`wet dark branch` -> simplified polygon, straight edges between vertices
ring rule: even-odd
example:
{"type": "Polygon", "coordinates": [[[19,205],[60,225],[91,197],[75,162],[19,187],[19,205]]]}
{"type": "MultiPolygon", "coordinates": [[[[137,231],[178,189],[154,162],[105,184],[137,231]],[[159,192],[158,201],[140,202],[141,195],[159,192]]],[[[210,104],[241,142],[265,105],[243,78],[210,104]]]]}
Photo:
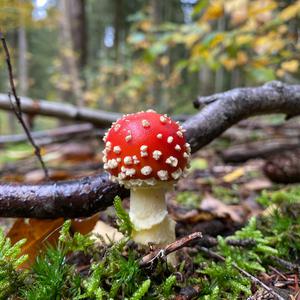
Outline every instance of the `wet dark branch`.
{"type": "Polygon", "coordinates": [[[44,184],[36,185],[22,185],[0,184],[0,217],[13,217],[56,218],[60,217],[69,218],[89,216],[96,212],[104,209],[111,205],[115,196],[118,195],[123,198],[129,195],[129,191],[110,181],[107,174],[99,174],[99,175],[87,177],[77,180],[57,182],[48,182],[44,184]]]}
{"type": "Polygon", "coordinates": [[[288,85],[278,81],[274,81],[259,87],[239,88],[210,96],[204,97],[199,97],[194,103],[195,108],[201,108],[200,112],[186,121],[183,126],[187,129],[187,137],[194,152],[198,150],[209,143],[221,134],[228,128],[242,120],[252,116],[259,115],[277,113],[283,113],[289,118],[300,114],[300,85],[288,85]]]}

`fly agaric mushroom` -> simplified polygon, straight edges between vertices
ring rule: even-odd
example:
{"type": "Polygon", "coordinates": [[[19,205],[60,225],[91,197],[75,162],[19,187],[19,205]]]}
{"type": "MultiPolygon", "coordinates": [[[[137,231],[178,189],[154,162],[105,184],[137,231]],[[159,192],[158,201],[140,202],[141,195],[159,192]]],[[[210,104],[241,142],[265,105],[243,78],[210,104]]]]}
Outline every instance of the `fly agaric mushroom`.
{"type": "Polygon", "coordinates": [[[131,189],[130,208],[129,213],[131,221],[134,227],[132,238],[137,242],[144,245],[151,243],[162,246],[174,241],[175,239],[175,223],[168,215],[165,199],[165,192],[172,190],[174,184],[185,172],[189,162],[190,156],[190,146],[186,141],[184,135],[184,130],[181,126],[166,115],[159,114],[152,110],[126,115],[117,121],[113,123],[104,138],[105,146],[103,153],[104,168],[111,174],[111,179],[118,182],[126,187],[131,189]]]}

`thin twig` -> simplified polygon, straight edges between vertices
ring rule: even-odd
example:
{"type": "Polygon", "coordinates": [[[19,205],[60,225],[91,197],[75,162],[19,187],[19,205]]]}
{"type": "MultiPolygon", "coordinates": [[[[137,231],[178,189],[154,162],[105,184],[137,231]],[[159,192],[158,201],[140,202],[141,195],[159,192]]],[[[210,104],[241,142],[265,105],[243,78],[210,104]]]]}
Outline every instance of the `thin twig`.
{"type": "Polygon", "coordinates": [[[13,72],[10,55],[8,47],[5,38],[1,32],[0,33],[0,37],[5,54],[5,58],[7,65],[11,90],[15,100],[15,104],[12,100],[11,97],[11,93],[7,93],[10,100],[12,107],[12,109],[24,130],[27,137],[34,149],[34,153],[38,159],[44,172],[46,181],[47,180],[49,180],[49,175],[48,170],[42,158],[40,149],[38,145],[37,145],[31,135],[30,131],[27,126],[23,118],[20,98],[18,97],[16,89],[14,82],[13,72]]]}
{"type": "Polygon", "coordinates": [[[292,272],[297,271],[300,275],[300,265],[295,263],[290,262],[283,259],[275,256],[270,256],[271,260],[279,265],[292,272]]]}
{"type": "Polygon", "coordinates": [[[184,247],[189,243],[192,241],[202,238],[202,233],[200,232],[195,232],[167,245],[163,248],[159,248],[142,257],[140,261],[140,266],[144,266],[148,265],[152,263],[156,260],[162,258],[164,258],[169,254],[184,247]]]}
{"type": "MultiPolygon", "coordinates": [[[[251,280],[254,283],[259,285],[263,288],[268,292],[274,296],[277,297],[278,300],[285,300],[285,299],[271,288],[269,287],[260,280],[254,276],[238,266],[237,264],[233,262],[232,265],[232,266],[245,276],[251,280]]],[[[203,247],[198,247],[199,251],[200,250],[209,256],[209,257],[225,262],[225,258],[222,256],[212,251],[207,248],[203,247]]]]}
{"type": "MultiPolygon", "coordinates": [[[[236,247],[249,248],[254,247],[256,244],[255,240],[248,238],[246,239],[226,239],[225,241],[227,245],[236,247]]],[[[204,235],[202,239],[197,243],[199,246],[203,246],[209,248],[214,247],[218,244],[218,240],[217,239],[213,237],[208,235],[204,235]]]]}

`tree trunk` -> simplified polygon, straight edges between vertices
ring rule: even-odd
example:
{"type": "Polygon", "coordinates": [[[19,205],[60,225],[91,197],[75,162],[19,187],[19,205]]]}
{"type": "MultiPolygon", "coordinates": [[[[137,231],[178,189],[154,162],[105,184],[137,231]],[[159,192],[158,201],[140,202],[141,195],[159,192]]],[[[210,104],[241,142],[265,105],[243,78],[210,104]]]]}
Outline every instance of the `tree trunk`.
{"type": "MultiPolygon", "coordinates": [[[[162,1],[158,0],[151,0],[150,3],[152,21],[154,25],[154,26],[158,26],[162,21],[162,5],[163,5],[162,1]]],[[[153,104],[156,104],[159,111],[163,111],[165,109],[163,101],[164,102],[162,98],[161,83],[157,78],[153,82],[152,88],[152,92],[155,103],[153,104]]],[[[155,60],[154,67],[155,69],[157,74],[159,74],[163,71],[159,63],[158,59],[155,60]]]]}
{"type": "Polygon", "coordinates": [[[84,14],[82,11],[83,4],[83,0],[59,0],[60,18],[60,28],[61,26],[60,35],[61,52],[62,68],[62,74],[64,75],[67,85],[61,91],[63,99],[67,100],[71,99],[77,106],[83,106],[82,85],[79,74],[80,60],[81,64],[85,60],[83,55],[77,56],[75,49],[80,53],[86,53],[86,50],[82,51],[81,47],[76,48],[78,45],[86,47],[82,33],[86,31],[79,27],[85,22],[81,19],[84,14]]]}
{"type": "Polygon", "coordinates": [[[77,61],[79,69],[85,68],[87,61],[87,38],[86,23],[85,0],[69,0],[69,7],[70,11],[69,11],[72,36],[72,45],[76,52],[77,57],[77,61]]]}
{"type": "Polygon", "coordinates": [[[122,30],[124,26],[124,16],[123,11],[124,9],[123,4],[123,0],[115,0],[114,3],[115,7],[114,14],[114,31],[115,29],[114,38],[114,48],[115,56],[114,58],[116,63],[120,63],[120,46],[121,36],[122,30]]]}
{"type": "Polygon", "coordinates": [[[27,53],[27,41],[25,27],[24,21],[22,17],[21,18],[21,19],[18,31],[18,66],[19,94],[22,96],[27,96],[28,86],[28,74],[27,53]]]}

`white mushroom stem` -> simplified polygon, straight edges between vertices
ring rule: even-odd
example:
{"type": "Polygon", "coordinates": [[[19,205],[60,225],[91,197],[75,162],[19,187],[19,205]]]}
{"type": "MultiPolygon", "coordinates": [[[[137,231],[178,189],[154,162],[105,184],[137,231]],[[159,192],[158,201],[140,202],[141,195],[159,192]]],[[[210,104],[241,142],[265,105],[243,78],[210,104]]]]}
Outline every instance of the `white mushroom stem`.
{"type": "Polygon", "coordinates": [[[169,183],[163,183],[158,185],[143,187],[135,187],[131,189],[130,208],[129,215],[134,227],[134,229],[132,237],[136,242],[144,245],[148,245],[148,243],[153,243],[160,246],[163,246],[175,240],[175,223],[168,215],[165,197],[166,192],[172,190],[173,184],[169,183]]]}

